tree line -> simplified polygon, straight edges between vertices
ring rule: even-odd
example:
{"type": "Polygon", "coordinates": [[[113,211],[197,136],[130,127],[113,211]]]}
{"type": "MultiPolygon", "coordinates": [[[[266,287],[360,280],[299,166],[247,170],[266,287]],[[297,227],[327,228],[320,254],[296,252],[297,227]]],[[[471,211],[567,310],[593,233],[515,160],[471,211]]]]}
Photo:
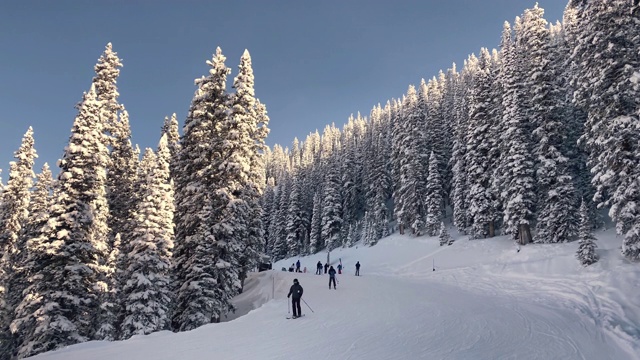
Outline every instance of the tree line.
{"type": "Polygon", "coordinates": [[[263,199],[266,251],[277,259],[349,246],[359,241],[372,245],[395,229],[417,236],[425,234],[447,238],[443,221],[448,217],[458,231],[475,239],[509,234],[518,244],[581,241],[577,257],[584,265],[598,260],[591,230],[604,224],[600,209],[607,210],[622,239],[622,255],[633,261],[640,260],[640,218],[638,212],[640,77],[640,31],[637,2],[622,0],[571,1],[567,4],[562,23],[550,24],[544,19],[544,10],[536,5],[510,23],[505,21],[499,50],[482,48],[478,55],[470,55],[460,70],[455,65],[429,80],[409,87],[405,95],[374,106],[368,117],[352,116],[341,130],[333,124],[308,135],[304,141],[294,140],[290,148],[277,145],[268,150],[266,162],[267,186],[263,199]]]}

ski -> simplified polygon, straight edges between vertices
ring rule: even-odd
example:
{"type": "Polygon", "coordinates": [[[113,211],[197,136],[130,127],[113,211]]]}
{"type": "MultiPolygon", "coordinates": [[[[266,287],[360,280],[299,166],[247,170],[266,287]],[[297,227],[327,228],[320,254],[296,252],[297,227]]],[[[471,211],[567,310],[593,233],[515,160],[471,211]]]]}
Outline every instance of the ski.
{"type": "MultiPolygon", "coordinates": [[[[303,315],[296,317],[297,318],[306,316],[305,315],[305,314],[301,314],[303,315]]],[[[291,317],[286,317],[286,319],[296,319],[292,317],[291,317]]]]}

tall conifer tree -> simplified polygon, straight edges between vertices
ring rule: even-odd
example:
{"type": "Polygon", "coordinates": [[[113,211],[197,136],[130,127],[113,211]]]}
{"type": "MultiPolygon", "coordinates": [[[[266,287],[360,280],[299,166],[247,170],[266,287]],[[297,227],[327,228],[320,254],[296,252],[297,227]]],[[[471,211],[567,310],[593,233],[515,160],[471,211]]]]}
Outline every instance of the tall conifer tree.
{"type": "Polygon", "coordinates": [[[10,359],[16,350],[15,346],[20,334],[10,332],[10,325],[14,318],[14,313],[22,297],[22,292],[26,287],[23,269],[26,255],[25,246],[27,240],[25,236],[30,217],[29,209],[31,196],[30,192],[34,177],[33,168],[34,162],[37,156],[34,146],[33,130],[31,126],[24,135],[21,145],[14,155],[15,161],[11,161],[8,181],[0,202],[0,357],[10,359]]]}

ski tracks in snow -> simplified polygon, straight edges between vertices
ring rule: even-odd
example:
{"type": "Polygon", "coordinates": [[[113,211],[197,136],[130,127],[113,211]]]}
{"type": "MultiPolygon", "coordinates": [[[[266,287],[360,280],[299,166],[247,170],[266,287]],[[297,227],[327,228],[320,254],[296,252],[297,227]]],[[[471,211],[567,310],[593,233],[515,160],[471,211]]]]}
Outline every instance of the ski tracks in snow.
{"type": "Polygon", "coordinates": [[[558,326],[547,320],[557,317],[559,313],[573,312],[581,318],[578,330],[586,334],[595,341],[604,342],[614,341],[630,358],[636,359],[640,353],[640,330],[637,325],[638,321],[631,318],[638,310],[630,311],[635,305],[616,289],[596,280],[586,280],[566,278],[544,278],[532,276],[522,276],[512,273],[506,275],[501,273],[478,273],[477,269],[467,268],[444,271],[428,276],[438,282],[450,283],[476,293],[499,297],[511,298],[514,305],[511,309],[521,317],[525,325],[533,330],[560,341],[564,341],[577,351],[568,358],[586,358],[579,351],[580,345],[573,340],[571,334],[559,334],[558,326]],[[541,316],[530,318],[522,313],[521,306],[526,306],[530,312],[534,308],[541,316]],[[535,330],[531,320],[536,321],[535,330]]]}

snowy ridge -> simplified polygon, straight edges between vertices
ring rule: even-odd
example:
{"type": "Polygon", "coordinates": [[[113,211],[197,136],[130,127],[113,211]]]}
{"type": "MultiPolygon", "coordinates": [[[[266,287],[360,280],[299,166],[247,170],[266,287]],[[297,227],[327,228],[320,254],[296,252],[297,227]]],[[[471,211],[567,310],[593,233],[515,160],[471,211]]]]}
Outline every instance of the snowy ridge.
{"type": "MultiPolygon", "coordinates": [[[[33,357],[39,359],[248,359],[515,359],[637,359],[640,352],[640,308],[634,299],[640,298],[640,268],[621,258],[618,240],[612,232],[597,233],[600,262],[584,269],[574,257],[578,244],[526,245],[518,253],[512,242],[505,237],[471,241],[454,233],[454,245],[439,247],[437,237],[413,237],[394,234],[373,247],[337,249],[330,254],[334,268],[340,258],[346,270],[338,278],[337,290],[328,290],[328,275],[314,276],[316,262],[326,260],[326,252],[299,258],[307,274],[283,272],[278,270],[251,274],[245,285],[245,292],[233,299],[238,311],[223,323],[207,325],[192,331],[175,334],[167,331],[119,342],[89,342],[33,357]],[[294,278],[298,278],[305,291],[303,298],[314,311],[302,303],[304,318],[293,321],[285,320],[288,289],[294,278]],[[353,277],[355,261],[362,263],[361,277],[353,277]]],[[[274,269],[288,268],[295,258],[274,263],[274,269]]]]}

